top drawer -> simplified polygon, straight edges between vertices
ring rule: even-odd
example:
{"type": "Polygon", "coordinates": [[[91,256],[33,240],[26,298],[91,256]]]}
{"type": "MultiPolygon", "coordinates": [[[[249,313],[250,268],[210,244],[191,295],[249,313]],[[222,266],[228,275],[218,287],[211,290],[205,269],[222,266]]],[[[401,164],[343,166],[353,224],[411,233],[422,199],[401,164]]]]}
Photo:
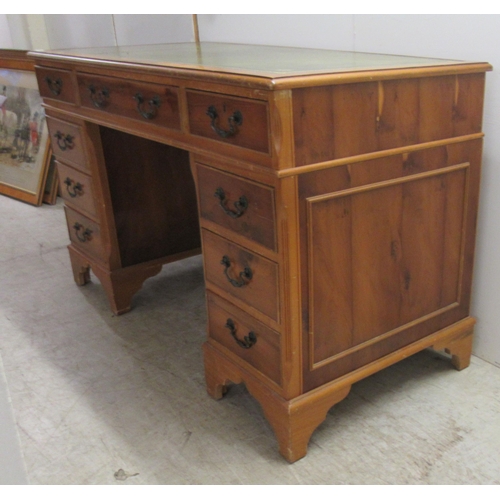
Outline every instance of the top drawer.
{"type": "Polygon", "coordinates": [[[192,134],[265,153],[269,153],[268,120],[268,111],[267,102],[207,92],[188,90],[187,95],[190,131],[192,134]]]}
{"type": "Polygon", "coordinates": [[[75,93],[71,78],[71,72],[64,70],[40,67],[36,67],[36,73],[39,89],[41,96],[75,104],[75,93]]]}
{"type": "Polygon", "coordinates": [[[86,159],[81,127],[75,124],[47,116],[47,122],[52,144],[53,152],[58,159],[66,161],[71,165],[84,171],[89,172],[89,166],[86,159]]]}
{"type": "Polygon", "coordinates": [[[180,120],[178,91],[177,87],[153,84],[137,81],[129,81],[111,77],[105,77],[82,73],[78,73],[77,76],[79,92],[82,106],[93,109],[97,109],[111,113],[169,128],[180,130],[180,120]]]}

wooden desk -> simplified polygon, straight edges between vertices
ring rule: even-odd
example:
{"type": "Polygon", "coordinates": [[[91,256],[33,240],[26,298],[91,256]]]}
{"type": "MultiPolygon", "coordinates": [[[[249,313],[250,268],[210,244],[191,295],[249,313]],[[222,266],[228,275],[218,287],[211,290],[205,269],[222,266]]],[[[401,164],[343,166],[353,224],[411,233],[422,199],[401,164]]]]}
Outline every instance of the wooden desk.
{"type": "Polygon", "coordinates": [[[482,142],[481,128],[485,72],[492,68],[487,64],[314,50],[204,43],[32,53],[59,168],[71,242],[69,249],[76,283],[87,283],[90,267],[100,280],[116,315],[128,311],[133,294],[167,262],[198,253],[203,248],[208,314],[208,339],[204,346],[207,390],[215,398],[222,397],[229,382],[243,383],[259,402],[276,433],[282,455],[291,463],[305,455],[311,433],[325,418],[328,410],[347,395],[353,383],[428,346],[449,351],[458,370],[469,365],[474,321],[469,312],[482,142]]]}

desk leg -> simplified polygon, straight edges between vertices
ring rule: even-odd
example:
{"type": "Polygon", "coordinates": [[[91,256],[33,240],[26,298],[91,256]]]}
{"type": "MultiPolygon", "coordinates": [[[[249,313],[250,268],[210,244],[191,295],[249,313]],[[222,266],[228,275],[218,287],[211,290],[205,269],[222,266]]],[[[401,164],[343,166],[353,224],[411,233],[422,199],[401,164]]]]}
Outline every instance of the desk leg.
{"type": "Polygon", "coordinates": [[[304,457],[307,453],[307,448],[312,434],[325,419],[330,408],[345,398],[349,392],[352,385],[348,384],[320,388],[288,401],[284,399],[249,373],[237,366],[206,342],[204,348],[206,381],[208,393],[216,399],[222,398],[230,383],[244,383],[249,392],[260,404],[267,419],[274,431],[278,441],[280,453],[288,462],[292,463],[304,457]]]}
{"type": "Polygon", "coordinates": [[[82,286],[86,284],[91,281],[90,276],[90,264],[88,260],[83,256],[79,253],[74,250],[71,245],[68,247],[70,258],[74,279],[78,286],[82,286]]]}
{"type": "Polygon", "coordinates": [[[154,276],[160,272],[162,268],[162,263],[143,264],[115,270],[109,270],[92,261],[77,251],[71,245],[68,247],[75,281],[80,286],[84,285],[90,281],[90,268],[100,282],[107,296],[112,312],[116,315],[124,314],[130,310],[133,296],[139,291],[145,281],[149,278],[154,276]]]}
{"type": "Polygon", "coordinates": [[[472,353],[473,333],[473,327],[457,338],[451,340],[447,340],[436,343],[431,347],[435,350],[443,350],[452,356],[451,361],[453,366],[459,371],[468,367],[469,366],[472,353]]]}

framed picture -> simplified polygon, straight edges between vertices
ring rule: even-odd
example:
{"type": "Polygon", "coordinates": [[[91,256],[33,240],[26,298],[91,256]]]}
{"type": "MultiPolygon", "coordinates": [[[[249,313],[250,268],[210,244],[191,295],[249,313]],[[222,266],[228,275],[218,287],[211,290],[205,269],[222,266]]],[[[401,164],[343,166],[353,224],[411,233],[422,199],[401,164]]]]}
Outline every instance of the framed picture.
{"type": "Polygon", "coordinates": [[[49,165],[46,179],[44,192],[43,197],[43,203],[54,205],[57,199],[59,187],[58,177],[58,173],[55,162],[55,157],[52,153],[52,149],[50,146],[49,154],[49,165]]]}
{"type": "Polygon", "coordinates": [[[44,111],[35,75],[33,62],[27,58],[26,51],[10,50],[0,50],[0,194],[4,194],[34,205],[41,205],[43,198],[50,162],[50,157],[48,133],[44,111]]]}

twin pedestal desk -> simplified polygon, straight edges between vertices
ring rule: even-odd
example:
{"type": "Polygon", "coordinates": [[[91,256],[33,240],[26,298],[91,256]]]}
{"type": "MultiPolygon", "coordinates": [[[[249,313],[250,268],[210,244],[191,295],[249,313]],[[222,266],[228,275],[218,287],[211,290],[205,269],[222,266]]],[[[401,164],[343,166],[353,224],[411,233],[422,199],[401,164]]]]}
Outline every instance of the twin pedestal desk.
{"type": "Polygon", "coordinates": [[[346,397],[353,383],[427,347],[447,350],[456,369],[464,369],[470,360],[474,320],[469,313],[482,143],[482,114],[486,64],[333,51],[207,43],[177,44],[32,53],[58,167],[70,239],[69,251],[75,280],[81,286],[90,280],[90,268],[99,279],[115,314],[128,312],[133,294],[168,262],[203,252],[209,332],[204,348],[207,391],[214,398],[222,398],[229,383],[244,383],[260,404],[276,434],[281,454],[291,463],[305,456],[309,438],[332,406],[346,397]]]}

